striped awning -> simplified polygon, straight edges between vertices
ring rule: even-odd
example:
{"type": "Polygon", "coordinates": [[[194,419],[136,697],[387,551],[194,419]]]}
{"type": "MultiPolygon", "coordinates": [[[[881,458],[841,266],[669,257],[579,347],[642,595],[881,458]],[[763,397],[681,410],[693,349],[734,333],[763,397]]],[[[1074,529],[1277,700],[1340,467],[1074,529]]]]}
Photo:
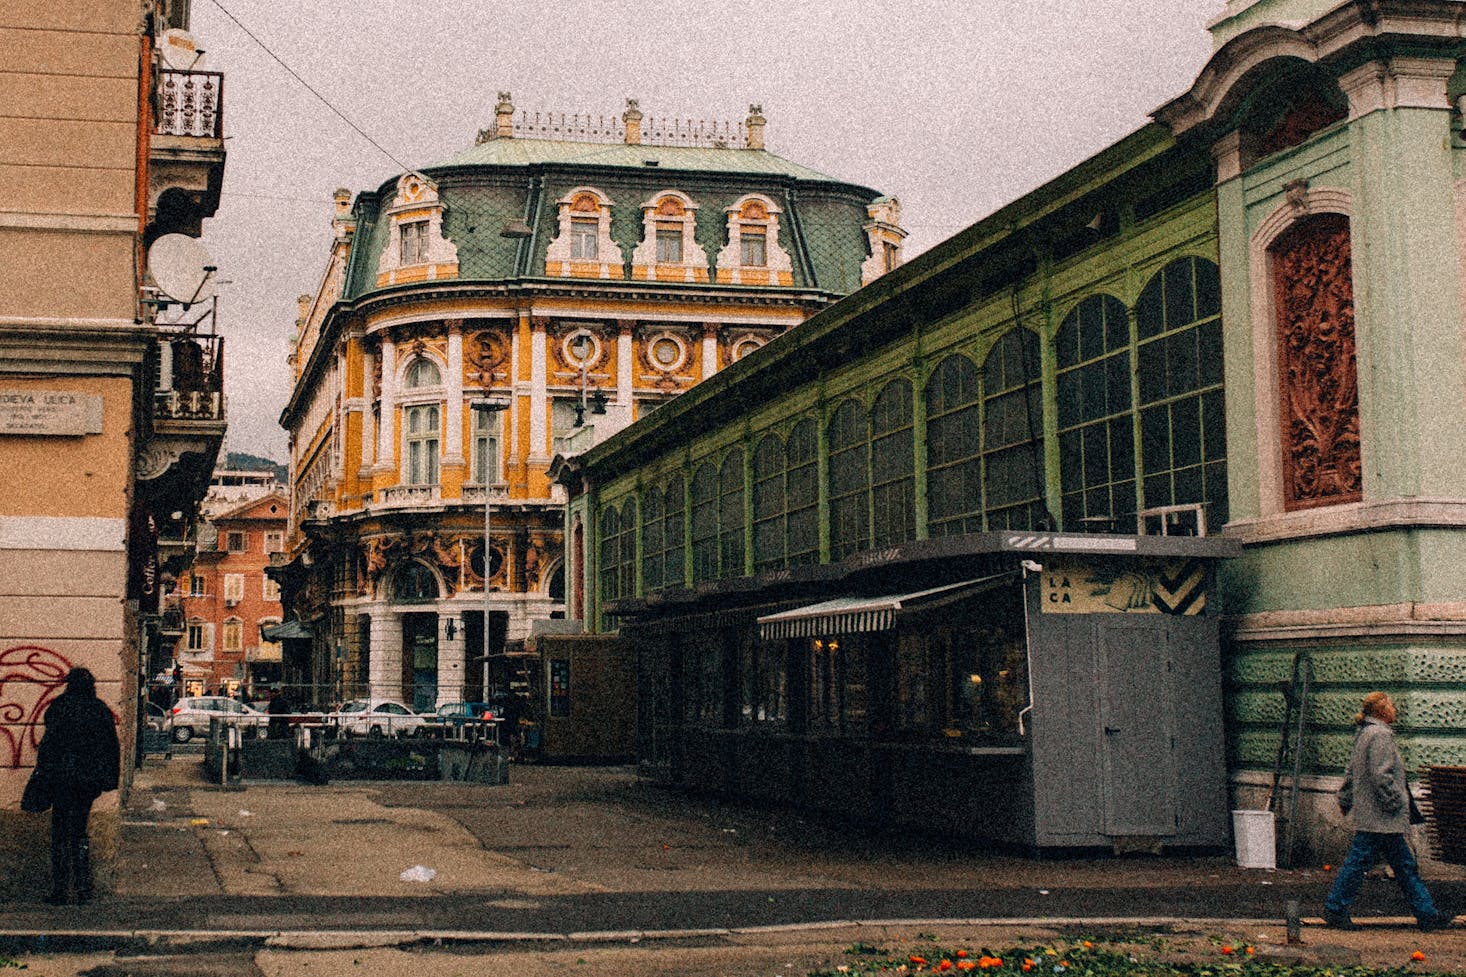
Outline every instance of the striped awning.
{"type": "Polygon", "coordinates": [[[841,597],[757,618],[761,640],[827,636],[888,630],[894,627],[898,613],[916,611],[967,597],[1014,575],[1009,572],[988,577],[972,579],[916,592],[870,597],[841,597]]]}

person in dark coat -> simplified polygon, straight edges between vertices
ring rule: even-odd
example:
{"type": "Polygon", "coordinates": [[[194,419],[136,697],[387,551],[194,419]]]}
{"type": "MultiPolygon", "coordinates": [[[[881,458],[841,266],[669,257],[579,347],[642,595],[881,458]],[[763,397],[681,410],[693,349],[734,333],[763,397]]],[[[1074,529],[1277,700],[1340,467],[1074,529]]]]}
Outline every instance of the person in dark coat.
{"type": "Polygon", "coordinates": [[[290,738],[289,715],[293,712],[289,701],[279,689],[273,689],[265,712],[269,715],[267,734],[269,739],[286,739],[290,738]]]}
{"type": "Polygon", "coordinates": [[[1451,925],[1455,914],[1439,912],[1419,873],[1417,862],[1406,840],[1410,803],[1404,765],[1391,729],[1397,712],[1388,694],[1376,691],[1364,696],[1360,713],[1355,717],[1356,731],[1349,768],[1337,796],[1341,811],[1352,820],[1355,830],[1349,851],[1325,903],[1324,919],[1327,926],[1350,931],[1360,928],[1349,916],[1349,909],[1361,887],[1366,872],[1381,860],[1388,862],[1423,931],[1441,930],[1451,925]]]}
{"type": "Polygon", "coordinates": [[[95,676],[86,668],[73,668],[66,677],[66,691],[47,708],[44,718],[45,731],[38,749],[37,770],[47,776],[52,804],[52,891],[45,901],[57,905],[67,903],[73,886],[77,903],[89,902],[92,892],[88,823],[91,806],[100,794],[119,787],[120,749],[113,712],[97,697],[95,676]]]}

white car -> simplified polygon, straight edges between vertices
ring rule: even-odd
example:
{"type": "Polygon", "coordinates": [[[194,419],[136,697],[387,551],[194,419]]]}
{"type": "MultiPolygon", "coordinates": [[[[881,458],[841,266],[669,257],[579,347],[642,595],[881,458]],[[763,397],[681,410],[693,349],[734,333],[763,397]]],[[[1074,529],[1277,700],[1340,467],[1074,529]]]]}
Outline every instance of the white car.
{"type": "Polygon", "coordinates": [[[370,738],[418,736],[429,721],[425,718],[413,712],[405,705],[398,701],[387,699],[361,699],[346,702],[337,712],[327,717],[327,722],[335,724],[343,736],[365,736],[370,738]]]}
{"type": "Polygon", "coordinates": [[[268,715],[231,698],[219,696],[198,696],[179,699],[171,708],[166,723],[174,742],[185,743],[197,735],[206,735],[210,727],[210,720],[216,718],[224,722],[243,727],[257,735],[263,735],[268,721],[268,715]]]}

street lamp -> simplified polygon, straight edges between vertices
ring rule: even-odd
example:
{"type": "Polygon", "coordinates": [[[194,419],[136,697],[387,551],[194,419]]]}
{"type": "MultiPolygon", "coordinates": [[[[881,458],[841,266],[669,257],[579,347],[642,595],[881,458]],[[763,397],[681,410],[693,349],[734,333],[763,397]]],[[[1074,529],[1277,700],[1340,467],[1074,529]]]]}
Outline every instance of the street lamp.
{"type": "MultiPolygon", "coordinates": [[[[579,427],[583,426],[587,402],[587,370],[592,348],[589,333],[580,332],[570,340],[570,349],[577,362],[580,374],[579,402],[575,407],[576,416],[574,426],[579,427]]],[[[606,396],[598,387],[592,396],[591,411],[592,415],[605,415],[607,400],[606,396]]]]}
{"type": "MultiPolygon", "coordinates": [[[[491,652],[490,621],[491,594],[490,587],[492,549],[491,544],[491,506],[490,485],[495,473],[490,470],[490,461],[486,451],[481,459],[483,464],[484,513],[483,533],[484,537],[483,560],[483,650],[482,668],[483,682],[482,694],[487,698],[490,684],[490,656],[491,652]]],[[[485,397],[471,399],[470,404],[472,410],[484,412],[485,445],[496,415],[500,412],[509,409],[510,401],[506,398],[485,397]]]]}

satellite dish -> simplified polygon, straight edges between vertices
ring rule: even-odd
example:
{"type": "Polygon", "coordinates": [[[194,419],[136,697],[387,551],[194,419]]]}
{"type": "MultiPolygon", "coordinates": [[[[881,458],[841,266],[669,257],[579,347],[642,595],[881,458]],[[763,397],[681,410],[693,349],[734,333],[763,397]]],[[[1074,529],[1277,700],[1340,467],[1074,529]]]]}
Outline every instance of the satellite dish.
{"type": "Polygon", "coordinates": [[[170,29],[163,34],[158,43],[158,51],[161,59],[167,68],[183,71],[198,70],[202,67],[200,63],[204,52],[199,48],[195,39],[189,32],[181,29],[170,29]]]}
{"type": "Polygon", "coordinates": [[[215,268],[207,251],[197,239],[183,234],[174,233],[161,236],[153,242],[148,252],[148,269],[157,286],[168,299],[187,305],[205,301],[213,296],[215,268]]]}

